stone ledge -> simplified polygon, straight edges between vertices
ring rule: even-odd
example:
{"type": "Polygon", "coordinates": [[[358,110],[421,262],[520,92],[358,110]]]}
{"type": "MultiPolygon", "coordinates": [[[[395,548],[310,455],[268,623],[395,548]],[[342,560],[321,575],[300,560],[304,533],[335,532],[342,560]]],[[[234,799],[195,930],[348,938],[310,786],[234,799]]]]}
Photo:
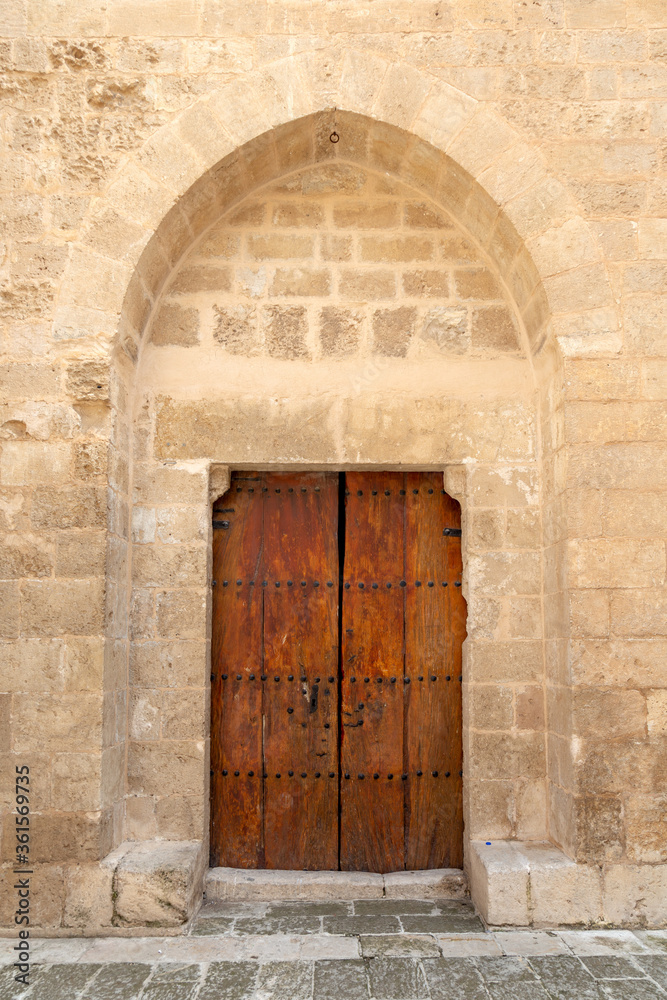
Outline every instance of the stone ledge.
{"type": "Polygon", "coordinates": [[[114,897],[114,925],[130,927],[144,926],[161,927],[175,927],[187,923],[201,899],[205,863],[202,843],[198,841],[146,841],[121,845],[118,851],[122,852],[115,869],[113,881],[114,897]]]}
{"type": "Polygon", "coordinates": [[[667,865],[579,865],[553,845],[545,842],[500,841],[489,844],[479,841],[470,843],[468,860],[473,902],[486,923],[492,926],[572,926],[663,927],[667,922],[667,865]]]}
{"type": "Polygon", "coordinates": [[[457,869],[389,873],[385,875],[361,872],[249,870],[220,867],[209,869],[206,878],[206,895],[209,900],[261,901],[280,900],[341,900],[389,898],[446,898],[459,899],[467,896],[467,876],[457,869]]]}

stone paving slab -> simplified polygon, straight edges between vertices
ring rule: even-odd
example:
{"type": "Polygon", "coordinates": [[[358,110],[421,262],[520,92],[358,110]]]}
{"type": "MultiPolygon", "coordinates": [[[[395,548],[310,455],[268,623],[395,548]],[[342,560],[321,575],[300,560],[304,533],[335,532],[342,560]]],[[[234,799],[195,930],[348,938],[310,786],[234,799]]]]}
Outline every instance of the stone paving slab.
{"type": "Polygon", "coordinates": [[[483,929],[469,902],[381,899],[246,903],[217,901],[207,903],[188,933],[180,936],[132,938],[31,939],[32,969],[29,990],[12,981],[13,939],[0,941],[0,1000],[363,1000],[650,1000],[667,999],[667,935],[666,931],[483,929]]]}
{"type": "Polygon", "coordinates": [[[0,968],[0,1000],[215,1000],[537,1000],[655,1000],[667,997],[667,956],[658,954],[602,956],[548,955],[528,958],[515,956],[482,956],[474,958],[412,957],[377,954],[373,957],[332,959],[265,959],[236,961],[132,963],[120,961],[98,965],[90,963],[35,966],[28,990],[13,983],[11,968],[0,968]]]}

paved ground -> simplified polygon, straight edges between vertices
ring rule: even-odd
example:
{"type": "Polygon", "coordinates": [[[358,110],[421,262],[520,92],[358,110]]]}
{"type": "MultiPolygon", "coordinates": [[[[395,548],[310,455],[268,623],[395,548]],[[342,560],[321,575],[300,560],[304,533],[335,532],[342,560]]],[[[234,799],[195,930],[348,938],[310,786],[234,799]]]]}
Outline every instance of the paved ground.
{"type": "Polygon", "coordinates": [[[341,903],[207,904],[188,935],[171,938],[46,939],[34,942],[30,989],[15,985],[10,964],[13,941],[0,940],[0,1000],[221,1000],[578,1000],[644,1000],[667,997],[667,931],[485,931],[468,903],[382,900],[341,903]]]}

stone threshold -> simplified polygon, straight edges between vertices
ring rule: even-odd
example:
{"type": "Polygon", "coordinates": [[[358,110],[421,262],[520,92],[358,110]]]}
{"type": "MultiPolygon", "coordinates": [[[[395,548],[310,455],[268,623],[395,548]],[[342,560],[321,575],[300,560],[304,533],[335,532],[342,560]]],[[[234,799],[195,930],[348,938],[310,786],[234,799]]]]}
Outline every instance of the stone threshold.
{"type": "Polygon", "coordinates": [[[311,901],[377,899],[382,898],[405,899],[463,899],[469,896],[467,875],[459,869],[436,869],[424,871],[402,871],[383,874],[362,872],[253,870],[219,867],[209,869],[205,878],[205,896],[206,900],[244,902],[281,900],[288,901],[311,900],[311,901]]]}

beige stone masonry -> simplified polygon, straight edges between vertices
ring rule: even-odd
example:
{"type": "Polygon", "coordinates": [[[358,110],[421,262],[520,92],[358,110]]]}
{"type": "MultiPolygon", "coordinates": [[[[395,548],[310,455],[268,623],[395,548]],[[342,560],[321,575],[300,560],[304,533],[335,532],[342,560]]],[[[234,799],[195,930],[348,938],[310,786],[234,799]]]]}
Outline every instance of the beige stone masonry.
{"type": "MultiPolygon", "coordinates": [[[[304,469],[385,468],[438,469],[462,509],[463,589],[469,611],[462,666],[466,868],[473,895],[488,919],[511,923],[583,922],[654,926],[665,920],[666,612],[666,446],[667,116],[665,70],[667,11],[655,0],[569,0],[550,2],[293,0],[290,4],[155,0],[76,4],[47,0],[0,11],[4,153],[0,157],[3,245],[0,266],[0,738],[5,773],[26,762],[31,768],[34,860],[40,881],[34,928],[77,935],[97,926],[132,934],[147,920],[177,921],[192,909],[207,848],[209,752],[210,502],[225,492],[232,468],[304,469]],[[113,928],[111,881],[123,883],[123,926],[113,928]]],[[[2,816],[4,858],[13,856],[11,814],[2,816]]],[[[2,892],[2,925],[11,926],[10,894],[2,892]]]]}

